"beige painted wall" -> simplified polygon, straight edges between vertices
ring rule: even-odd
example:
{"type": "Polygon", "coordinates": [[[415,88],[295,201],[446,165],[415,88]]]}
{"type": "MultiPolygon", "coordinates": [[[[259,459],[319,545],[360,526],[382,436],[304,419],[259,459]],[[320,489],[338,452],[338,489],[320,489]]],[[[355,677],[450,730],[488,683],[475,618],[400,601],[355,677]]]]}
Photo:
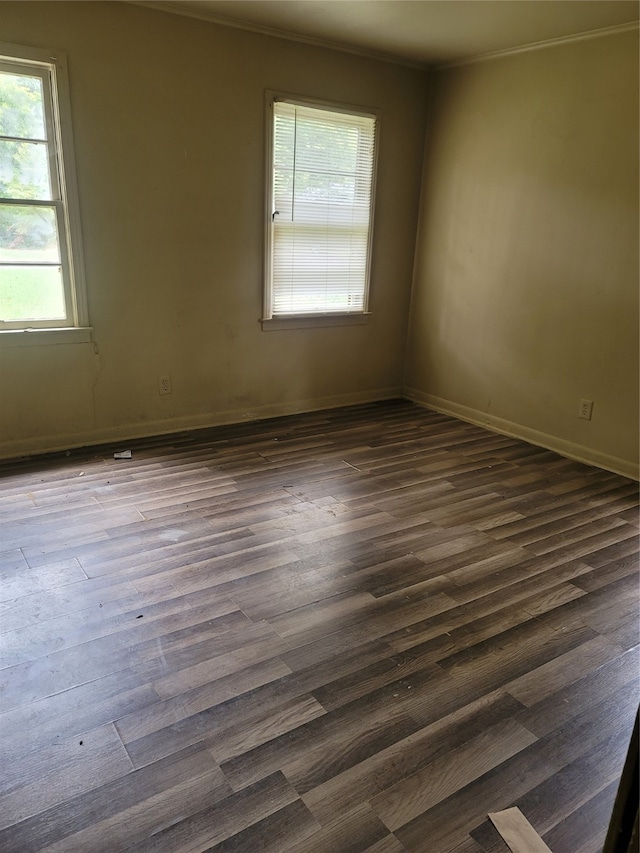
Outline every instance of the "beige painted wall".
{"type": "Polygon", "coordinates": [[[435,79],[425,168],[404,391],[415,399],[613,469],[637,475],[638,451],[638,46],[637,31],[580,41],[438,72],[435,79]],[[594,400],[592,421],[577,418],[580,398],[594,400]]]}
{"type": "Polygon", "coordinates": [[[427,75],[423,72],[120,3],[0,3],[0,31],[3,42],[54,47],[67,52],[90,318],[98,351],[90,344],[0,348],[0,455],[10,455],[397,395],[401,387],[423,153],[427,75]],[[264,91],[267,87],[382,110],[370,323],[361,326],[261,332],[264,168],[264,91]],[[172,376],[173,394],[158,396],[158,376],[172,376]]]}

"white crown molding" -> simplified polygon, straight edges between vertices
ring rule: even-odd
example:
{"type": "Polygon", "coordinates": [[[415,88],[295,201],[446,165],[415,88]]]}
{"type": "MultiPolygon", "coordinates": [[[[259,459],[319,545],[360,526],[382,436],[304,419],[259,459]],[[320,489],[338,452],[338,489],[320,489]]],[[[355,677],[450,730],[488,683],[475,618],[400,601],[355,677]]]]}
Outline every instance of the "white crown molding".
{"type": "Polygon", "coordinates": [[[521,45],[516,47],[480,54],[464,59],[442,63],[436,63],[430,67],[434,70],[445,70],[494,60],[531,52],[548,48],[632,31],[638,29],[639,21],[602,28],[521,45]]]}
{"type": "Polygon", "coordinates": [[[178,14],[182,16],[204,21],[213,24],[246,31],[330,50],[338,51],[377,61],[381,61],[424,71],[429,69],[428,64],[386,53],[296,33],[249,22],[242,21],[197,10],[183,5],[177,0],[173,2],[157,2],[157,0],[128,0],[131,4],[171,14],[178,14]]]}
{"type": "Polygon", "coordinates": [[[171,14],[176,14],[216,25],[223,26],[331,50],[335,50],[369,59],[421,70],[446,70],[508,57],[561,45],[637,30],[639,25],[638,21],[596,29],[520,45],[513,47],[467,57],[449,62],[414,61],[400,56],[315,37],[239,20],[192,8],[183,4],[178,0],[128,0],[131,4],[171,14]]]}

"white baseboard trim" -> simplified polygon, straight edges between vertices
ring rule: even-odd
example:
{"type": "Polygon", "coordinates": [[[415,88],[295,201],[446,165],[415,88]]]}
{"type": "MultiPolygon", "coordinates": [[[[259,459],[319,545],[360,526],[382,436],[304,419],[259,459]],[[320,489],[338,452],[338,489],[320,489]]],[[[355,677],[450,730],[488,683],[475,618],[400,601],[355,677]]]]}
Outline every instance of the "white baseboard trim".
{"type": "Polygon", "coordinates": [[[550,450],[577,461],[613,472],[635,480],[640,480],[640,468],[638,463],[609,455],[585,446],[574,443],[489,414],[412,388],[404,387],[402,396],[420,405],[507,436],[517,438],[550,450]]]}
{"type": "Polygon", "coordinates": [[[277,417],[400,398],[402,394],[400,386],[285,403],[260,406],[252,409],[231,409],[223,411],[106,428],[84,432],[23,438],[0,443],[0,459],[33,456],[46,453],[52,453],[110,443],[124,443],[129,440],[139,439],[237,423],[243,423],[277,417]]]}

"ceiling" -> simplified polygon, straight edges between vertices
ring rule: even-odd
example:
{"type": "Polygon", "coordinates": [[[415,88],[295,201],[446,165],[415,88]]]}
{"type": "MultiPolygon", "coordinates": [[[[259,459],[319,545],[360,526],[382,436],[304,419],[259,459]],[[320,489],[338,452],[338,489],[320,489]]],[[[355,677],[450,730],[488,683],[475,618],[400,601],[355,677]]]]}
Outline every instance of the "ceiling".
{"type": "Polygon", "coordinates": [[[457,62],[476,56],[638,21],[640,4],[634,0],[154,0],[143,4],[173,12],[203,18],[219,23],[414,64],[425,65],[457,62]]]}

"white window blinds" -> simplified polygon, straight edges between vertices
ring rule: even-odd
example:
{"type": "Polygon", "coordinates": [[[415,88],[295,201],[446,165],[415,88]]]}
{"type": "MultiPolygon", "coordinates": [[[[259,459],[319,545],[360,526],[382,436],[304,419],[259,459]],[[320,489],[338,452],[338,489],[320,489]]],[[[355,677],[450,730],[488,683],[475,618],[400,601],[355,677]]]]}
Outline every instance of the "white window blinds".
{"type": "Polygon", "coordinates": [[[372,208],[376,122],[375,117],[332,111],[277,100],[274,104],[271,251],[271,312],[273,316],[354,312],[360,313],[366,310],[372,208]]]}

